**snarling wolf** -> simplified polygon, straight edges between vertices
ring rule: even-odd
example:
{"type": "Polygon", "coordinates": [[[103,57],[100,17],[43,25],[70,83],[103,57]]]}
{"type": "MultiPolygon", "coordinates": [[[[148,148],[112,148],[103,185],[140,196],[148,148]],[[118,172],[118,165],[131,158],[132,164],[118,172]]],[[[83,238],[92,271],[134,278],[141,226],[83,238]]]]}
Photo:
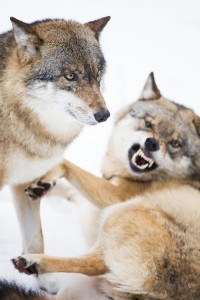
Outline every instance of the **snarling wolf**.
{"type": "MultiPolygon", "coordinates": [[[[64,176],[74,185],[82,191],[94,204],[103,209],[99,231],[96,241],[89,251],[84,256],[63,258],[37,254],[23,255],[12,260],[18,270],[27,274],[42,274],[52,272],[67,272],[82,273],[89,276],[98,281],[100,286],[93,284],[93,289],[99,292],[95,299],[131,299],[156,300],[160,299],[173,300],[195,300],[200,299],[200,245],[199,241],[200,227],[200,196],[199,187],[200,165],[200,118],[191,110],[167,99],[162,96],[155,82],[153,74],[150,74],[139,99],[119,114],[113,131],[104,163],[104,171],[105,177],[113,181],[99,178],[85,171],[68,161],[64,161],[41,179],[43,184],[52,182],[56,178],[64,176]]],[[[35,196],[34,189],[40,187],[33,185],[29,190],[31,196],[35,196]]],[[[74,295],[75,299],[83,299],[81,294],[76,291],[74,295]]],[[[69,289],[64,296],[69,296],[69,289]]],[[[92,287],[88,284],[88,290],[92,287]]]]}
{"type": "Polygon", "coordinates": [[[99,37],[102,30],[111,17],[103,18],[83,24],[74,21],[54,20],[49,19],[28,24],[11,17],[13,30],[0,35],[0,135],[0,186],[11,185],[14,195],[16,208],[22,233],[24,253],[42,253],[44,248],[39,209],[39,203],[31,203],[27,201],[27,197],[24,193],[24,186],[40,177],[61,161],[66,147],[80,132],[84,124],[93,125],[107,120],[110,114],[100,91],[100,84],[105,68],[105,60],[99,45],[99,37]]]}

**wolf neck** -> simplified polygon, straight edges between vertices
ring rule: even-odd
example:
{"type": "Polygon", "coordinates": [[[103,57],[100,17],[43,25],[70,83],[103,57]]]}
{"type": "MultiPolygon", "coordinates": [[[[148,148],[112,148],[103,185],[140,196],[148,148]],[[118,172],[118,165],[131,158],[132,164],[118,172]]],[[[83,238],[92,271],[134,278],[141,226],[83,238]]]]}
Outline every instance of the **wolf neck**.
{"type": "Polygon", "coordinates": [[[57,152],[64,151],[65,147],[78,135],[82,127],[80,123],[64,112],[63,113],[56,111],[52,108],[37,107],[37,101],[35,104],[35,109],[27,105],[28,100],[24,94],[19,92],[20,89],[15,86],[11,90],[11,92],[5,98],[6,92],[2,96],[0,100],[2,108],[2,120],[9,129],[9,133],[11,136],[11,141],[14,137],[16,143],[25,149],[25,151],[30,153],[33,155],[46,156],[48,157],[55,154],[55,150],[57,152]]]}
{"type": "MultiPolygon", "coordinates": [[[[46,145],[48,153],[49,152],[48,148],[51,147],[51,149],[56,148],[64,148],[78,135],[81,130],[82,126],[74,119],[71,116],[64,112],[57,111],[51,107],[44,108],[36,104],[35,108],[31,108],[26,105],[19,110],[14,112],[17,118],[21,112],[20,120],[26,127],[27,135],[31,135],[35,142],[45,145],[46,145]]],[[[38,149],[36,151],[38,154],[38,149]]],[[[27,99],[24,102],[26,103],[27,99]]]]}
{"type": "Polygon", "coordinates": [[[58,107],[58,105],[49,101],[44,101],[38,97],[33,97],[26,96],[24,102],[27,108],[31,110],[31,114],[34,114],[38,124],[43,128],[43,131],[48,132],[48,136],[53,140],[58,143],[65,146],[71,141],[72,141],[74,137],[78,135],[81,130],[83,125],[74,118],[66,111],[62,108],[58,107]]]}

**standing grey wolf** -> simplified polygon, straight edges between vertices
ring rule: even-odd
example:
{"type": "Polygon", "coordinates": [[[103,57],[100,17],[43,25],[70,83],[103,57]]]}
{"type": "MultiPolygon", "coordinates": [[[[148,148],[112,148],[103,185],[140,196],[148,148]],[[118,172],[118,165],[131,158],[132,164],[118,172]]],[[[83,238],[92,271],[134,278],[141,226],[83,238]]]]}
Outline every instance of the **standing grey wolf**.
{"type": "MultiPolygon", "coordinates": [[[[104,166],[104,170],[107,177],[115,179],[115,184],[88,173],[72,163],[65,161],[49,172],[41,181],[50,185],[55,178],[64,176],[74,185],[80,189],[97,207],[104,208],[96,241],[89,251],[83,256],[66,258],[52,257],[41,254],[28,254],[13,259],[14,266],[21,272],[28,274],[42,274],[52,272],[69,272],[80,273],[94,277],[88,277],[88,297],[83,297],[83,286],[87,288],[86,282],[71,291],[67,290],[63,295],[63,299],[112,299],[116,300],[127,299],[138,299],[149,300],[156,299],[195,300],[200,299],[200,245],[199,241],[200,229],[200,195],[199,191],[200,163],[200,119],[192,110],[168,100],[162,96],[156,85],[153,74],[150,74],[142,92],[140,99],[129,106],[118,116],[111,138],[104,166]],[[91,287],[96,295],[90,298],[91,287]]],[[[30,195],[34,195],[35,184],[29,190],[30,195]]]]}
{"type": "Polygon", "coordinates": [[[42,253],[44,249],[39,209],[40,203],[27,201],[27,197],[24,192],[25,186],[43,175],[53,167],[62,161],[65,148],[80,132],[84,124],[93,125],[107,120],[110,114],[100,91],[100,84],[105,68],[105,61],[99,43],[99,37],[102,30],[111,17],[103,18],[83,24],[74,21],[56,20],[46,20],[27,24],[12,17],[13,30],[0,35],[0,130],[1,134],[0,143],[0,186],[11,185],[14,195],[16,208],[22,233],[23,253],[42,253]]]}

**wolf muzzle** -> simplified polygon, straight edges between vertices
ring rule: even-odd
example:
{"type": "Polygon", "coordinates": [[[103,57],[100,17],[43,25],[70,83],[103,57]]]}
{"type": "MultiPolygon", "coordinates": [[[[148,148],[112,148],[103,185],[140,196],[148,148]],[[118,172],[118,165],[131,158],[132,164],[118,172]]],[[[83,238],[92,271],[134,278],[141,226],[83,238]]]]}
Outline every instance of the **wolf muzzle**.
{"type": "Polygon", "coordinates": [[[141,145],[136,143],[132,145],[128,152],[128,157],[130,166],[133,171],[137,173],[148,172],[153,170],[157,168],[158,166],[152,155],[152,152],[157,152],[160,148],[159,141],[154,138],[147,138],[144,143],[144,147],[141,147],[141,145]]]}
{"type": "Polygon", "coordinates": [[[98,123],[106,121],[110,116],[110,112],[106,109],[103,109],[94,114],[95,119],[98,123]]]}

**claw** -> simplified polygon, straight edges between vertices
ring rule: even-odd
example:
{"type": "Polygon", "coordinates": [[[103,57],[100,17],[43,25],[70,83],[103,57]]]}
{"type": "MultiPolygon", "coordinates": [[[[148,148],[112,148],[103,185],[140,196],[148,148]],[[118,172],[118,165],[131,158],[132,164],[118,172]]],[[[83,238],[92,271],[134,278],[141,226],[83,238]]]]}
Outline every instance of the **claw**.
{"type": "Polygon", "coordinates": [[[20,273],[24,273],[28,275],[32,275],[33,274],[37,276],[38,276],[38,263],[34,262],[29,264],[25,258],[23,257],[19,257],[16,259],[11,259],[12,262],[14,266],[20,273]]]}

